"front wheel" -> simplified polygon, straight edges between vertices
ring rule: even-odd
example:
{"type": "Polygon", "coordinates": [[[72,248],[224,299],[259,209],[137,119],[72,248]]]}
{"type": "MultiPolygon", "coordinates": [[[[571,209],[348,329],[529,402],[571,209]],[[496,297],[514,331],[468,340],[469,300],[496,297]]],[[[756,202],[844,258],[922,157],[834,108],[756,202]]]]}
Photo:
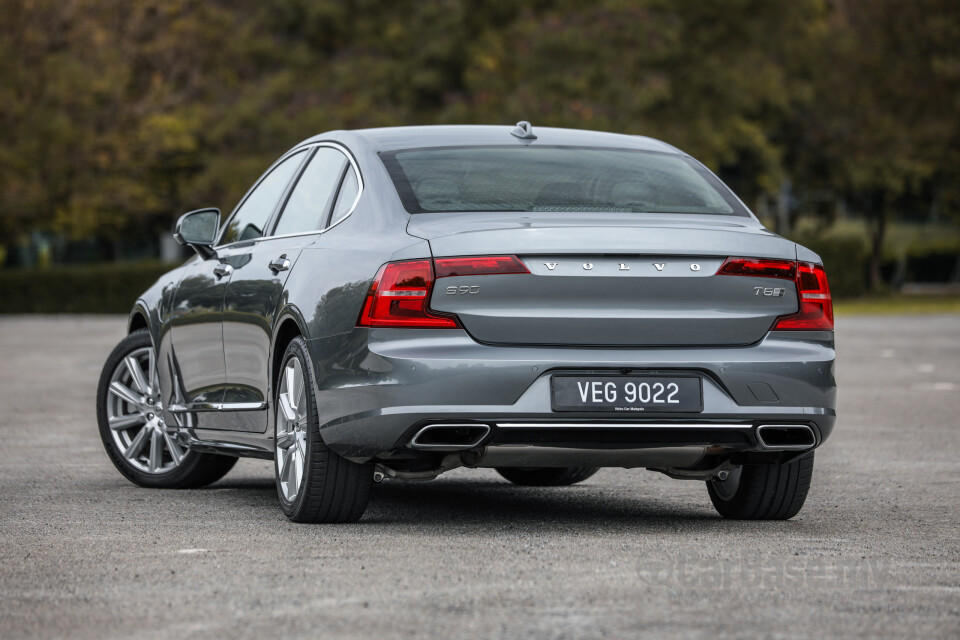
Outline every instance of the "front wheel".
{"type": "Polygon", "coordinates": [[[292,340],[283,357],[276,394],[275,447],[275,466],[277,491],[283,511],[292,521],[333,523],[354,522],[362,516],[367,504],[373,476],[373,465],[355,463],[340,456],[328,448],[321,438],[314,386],[313,369],[305,341],[299,337],[292,340]]]}
{"type": "Polygon", "coordinates": [[[516,485],[525,486],[569,486],[583,481],[594,475],[600,469],[584,467],[566,467],[564,468],[497,468],[496,471],[503,477],[516,485]]]}
{"type": "Polygon", "coordinates": [[[161,396],[155,353],[150,336],[145,328],[130,334],[120,342],[107,359],[99,383],[97,395],[97,413],[99,430],[106,452],[120,473],[133,483],[145,487],[183,489],[201,487],[220,479],[233,467],[237,458],[191,451],[176,439],[176,426],[170,428],[164,421],[164,400],[161,396]]]}
{"type": "Polygon", "coordinates": [[[747,520],[786,520],[797,514],[804,504],[811,482],[815,454],[812,451],[785,463],[743,465],[731,471],[724,480],[715,479],[707,482],[708,493],[715,508],[724,518],[747,520]]]}

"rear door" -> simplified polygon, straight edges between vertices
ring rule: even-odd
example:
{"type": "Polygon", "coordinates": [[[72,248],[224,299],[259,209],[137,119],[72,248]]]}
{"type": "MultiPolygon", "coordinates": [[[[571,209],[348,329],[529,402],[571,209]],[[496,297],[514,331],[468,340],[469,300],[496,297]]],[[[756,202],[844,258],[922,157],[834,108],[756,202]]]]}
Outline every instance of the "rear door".
{"type": "Polygon", "coordinates": [[[278,208],[278,213],[270,223],[271,231],[267,236],[254,242],[236,245],[227,251],[223,257],[233,266],[232,277],[225,294],[223,332],[226,368],[226,389],[224,397],[224,411],[238,411],[230,422],[232,429],[261,432],[266,429],[269,396],[270,351],[275,319],[287,278],[301,252],[330,222],[334,198],[347,170],[352,170],[344,153],[333,146],[319,146],[313,150],[304,168],[278,208]]]}

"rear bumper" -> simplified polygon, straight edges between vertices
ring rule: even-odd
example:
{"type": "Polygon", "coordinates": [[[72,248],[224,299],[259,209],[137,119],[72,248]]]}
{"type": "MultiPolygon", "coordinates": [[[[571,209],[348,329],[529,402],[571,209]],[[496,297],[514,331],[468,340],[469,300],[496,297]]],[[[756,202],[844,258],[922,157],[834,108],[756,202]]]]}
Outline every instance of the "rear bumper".
{"type": "Polygon", "coordinates": [[[411,439],[425,424],[449,422],[477,423],[491,426],[483,445],[529,445],[604,449],[689,446],[724,446],[736,451],[766,451],[756,432],[759,425],[808,425],[813,432],[816,447],[828,438],[834,426],[836,397],[833,333],[826,332],[771,332],[757,344],[741,347],[707,347],[615,349],[594,348],[504,347],[478,344],[461,330],[358,329],[348,334],[308,342],[315,365],[322,434],[326,443],[338,453],[356,459],[384,457],[407,449],[411,439]],[[551,407],[550,376],[556,373],[610,374],[629,371],[697,373],[702,376],[704,410],[698,413],[625,415],[593,412],[554,412],[551,407]]]}

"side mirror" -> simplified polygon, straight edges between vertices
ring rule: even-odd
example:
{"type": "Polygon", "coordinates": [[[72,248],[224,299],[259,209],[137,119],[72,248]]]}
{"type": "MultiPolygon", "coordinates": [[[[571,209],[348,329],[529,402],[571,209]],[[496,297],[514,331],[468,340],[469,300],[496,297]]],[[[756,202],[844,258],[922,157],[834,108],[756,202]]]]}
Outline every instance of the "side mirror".
{"type": "Polygon", "coordinates": [[[183,245],[187,245],[194,249],[200,257],[206,259],[212,257],[215,253],[212,248],[218,232],[221,212],[216,208],[206,208],[192,211],[182,215],[178,221],[173,235],[177,242],[183,245]]]}

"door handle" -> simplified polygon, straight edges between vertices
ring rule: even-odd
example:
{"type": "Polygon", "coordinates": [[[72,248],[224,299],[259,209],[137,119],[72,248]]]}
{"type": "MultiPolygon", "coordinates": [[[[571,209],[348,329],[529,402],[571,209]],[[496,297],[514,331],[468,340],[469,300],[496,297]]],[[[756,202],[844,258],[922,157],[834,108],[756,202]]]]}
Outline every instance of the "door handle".
{"type": "Polygon", "coordinates": [[[224,263],[220,263],[212,270],[218,279],[231,274],[234,270],[232,266],[224,263]]]}
{"type": "Polygon", "coordinates": [[[273,259],[269,264],[270,269],[275,275],[281,271],[285,271],[289,269],[290,265],[290,261],[286,257],[286,253],[277,258],[273,259]]]}

